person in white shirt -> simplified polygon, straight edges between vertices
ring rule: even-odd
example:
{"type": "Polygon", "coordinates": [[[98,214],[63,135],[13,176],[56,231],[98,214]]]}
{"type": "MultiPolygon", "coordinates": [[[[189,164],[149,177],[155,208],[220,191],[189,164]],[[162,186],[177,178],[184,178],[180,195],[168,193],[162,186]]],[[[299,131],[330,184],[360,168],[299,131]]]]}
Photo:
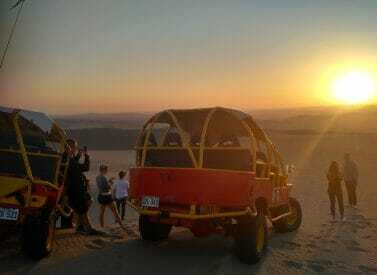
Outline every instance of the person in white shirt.
{"type": "Polygon", "coordinates": [[[128,179],[127,181],[125,177],[127,172],[121,171],[119,173],[119,179],[114,182],[113,187],[113,195],[115,199],[117,207],[119,213],[121,213],[121,219],[124,220],[125,214],[126,203],[128,195],[129,184],[128,179]]]}

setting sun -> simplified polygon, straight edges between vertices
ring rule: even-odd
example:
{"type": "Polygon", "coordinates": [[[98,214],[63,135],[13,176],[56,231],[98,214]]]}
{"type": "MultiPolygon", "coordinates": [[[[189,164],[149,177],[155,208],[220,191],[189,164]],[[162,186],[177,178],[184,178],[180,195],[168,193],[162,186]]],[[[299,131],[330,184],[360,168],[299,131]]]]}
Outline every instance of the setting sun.
{"type": "Polygon", "coordinates": [[[359,71],[353,71],[344,74],[335,79],[332,85],[332,93],[336,100],[341,101],[348,104],[359,104],[369,102],[375,94],[376,85],[375,81],[370,73],[359,71]]]}

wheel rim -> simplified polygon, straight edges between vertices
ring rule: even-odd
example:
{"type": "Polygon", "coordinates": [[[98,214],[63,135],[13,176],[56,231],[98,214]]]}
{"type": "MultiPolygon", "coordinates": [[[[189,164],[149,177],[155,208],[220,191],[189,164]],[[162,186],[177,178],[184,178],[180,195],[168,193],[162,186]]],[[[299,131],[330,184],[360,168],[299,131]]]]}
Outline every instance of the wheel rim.
{"type": "Polygon", "coordinates": [[[292,226],[296,223],[298,216],[298,212],[296,208],[294,207],[290,207],[290,211],[291,213],[286,219],[287,224],[291,226],[292,226]]]}
{"type": "Polygon", "coordinates": [[[257,233],[256,244],[256,248],[258,253],[262,252],[264,247],[265,238],[265,234],[263,226],[260,226],[257,233]]]}

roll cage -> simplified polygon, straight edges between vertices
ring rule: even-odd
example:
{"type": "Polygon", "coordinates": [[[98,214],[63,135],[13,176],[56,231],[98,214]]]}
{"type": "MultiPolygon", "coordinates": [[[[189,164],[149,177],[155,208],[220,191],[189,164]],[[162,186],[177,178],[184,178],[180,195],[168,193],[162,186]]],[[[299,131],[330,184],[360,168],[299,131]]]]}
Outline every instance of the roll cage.
{"type": "Polygon", "coordinates": [[[64,183],[68,165],[68,158],[64,158],[63,154],[65,150],[66,138],[65,132],[52,120],[43,113],[0,107],[0,198],[27,187],[29,198],[34,184],[44,185],[57,190],[64,183]]]}
{"type": "Polygon", "coordinates": [[[152,117],[144,126],[139,137],[136,148],[137,154],[137,167],[171,167],[205,169],[235,170],[255,173],[258,178],[270,178],[275,175],[285,177],[286,175],[281,156],[266,134],[255,122],[250,115],[236,110],[218,107],[212,108],[185,110],[167,110],[159,113],[152,117]]]}

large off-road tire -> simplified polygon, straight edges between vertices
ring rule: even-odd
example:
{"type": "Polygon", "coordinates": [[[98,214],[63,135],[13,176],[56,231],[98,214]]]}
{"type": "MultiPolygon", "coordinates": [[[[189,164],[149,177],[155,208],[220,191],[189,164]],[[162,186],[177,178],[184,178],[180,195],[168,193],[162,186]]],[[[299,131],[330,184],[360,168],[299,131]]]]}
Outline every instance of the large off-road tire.
{"type": "Polygon", "coordinates": [[[290,215],[280,219],[277,221],[273,223],[274,227],[276,231],[282,233],[291,232],[297,230],[300,226],[302,222],[302,210],[300,204],[297,200],[293,198],[289,198],[289,206],[291,213],[290,215]]]}
{"type": "Polygon", "coordinates": [[[39,260],[49,255],[53,248],[55,234],[56,224],[56,216],[54,211],[48,215],[37,218],[31,217],[27,219],[23,227],[22,238],[22,248],[25,254],[31,258],[35,260],[39,260]]]}
{"type": "Polygon", "coordinates": [[[235,238],[236,249],[236,253],[241,262],[251,265],[252,264],[256,264],[262,258],[267,246],[268,242],[268,231],[266,221],[266,219],[264,215],[259,214],[255,217],[248,216],[242,218],[238,220],[238,223],[235,238]]]}
{"type": "Polygon", "coordinates": [[[171,225],[159,223],[151,222],[148,216],[144,215],[140,215],[139,220],[139,231],[143,240],[153,241],[157,241],[162,240],[168,238],[169,235],[172,227],[171,225]]]}

